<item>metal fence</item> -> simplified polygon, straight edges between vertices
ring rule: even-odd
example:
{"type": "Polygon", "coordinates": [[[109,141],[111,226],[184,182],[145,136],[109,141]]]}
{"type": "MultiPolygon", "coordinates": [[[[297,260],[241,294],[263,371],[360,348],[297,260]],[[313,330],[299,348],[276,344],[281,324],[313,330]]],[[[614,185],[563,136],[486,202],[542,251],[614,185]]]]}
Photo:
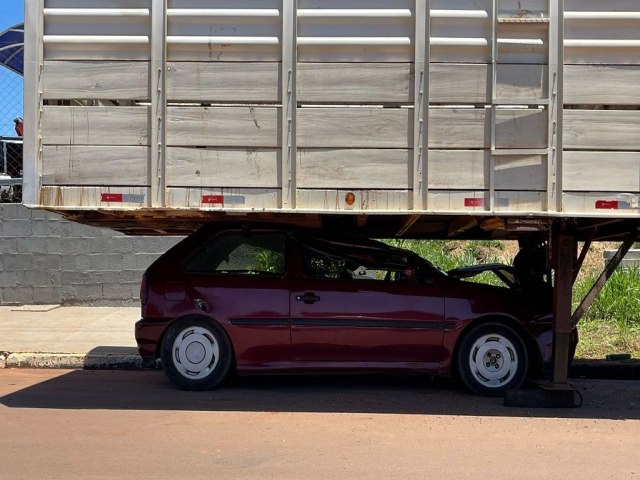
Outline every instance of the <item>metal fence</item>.
{"type": "Polygon", "coordinates": [[[0,203],[20,203],[22,198],[23,147],[22,137],[23,131],[22,119],[23,111],[23,80],[21,76],[0,66],[0,203]]]}

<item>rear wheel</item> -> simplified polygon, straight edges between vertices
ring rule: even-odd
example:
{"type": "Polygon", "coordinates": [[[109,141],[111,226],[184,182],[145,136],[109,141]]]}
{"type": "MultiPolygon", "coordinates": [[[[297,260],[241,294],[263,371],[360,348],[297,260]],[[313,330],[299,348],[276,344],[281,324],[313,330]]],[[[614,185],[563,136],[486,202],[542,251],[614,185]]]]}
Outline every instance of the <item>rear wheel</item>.
{"type": "Polygon", "coordinates": [[[463,339],[458,352],[457,364],[460,377],[465,386],[473,392],[480,395],[493,396],[503,395],[505,391],[519,387],[526,378],[528,371],[528,357],[526,348],[522,339],[512,328],[500,323],[485,323],[473,328],[463,339]]]}
{"type": "Polygon", "coordinates": [[[187,390],[205,390],[213,388],[221,383],[227,375],[230,369],[232,361],[232,349],[226,335],[220,328],[201,318],[192,318],[188,317],[176,321],[169,328],[162,342],[161,349],[162,364],[166,375],[181,388],[187,390]]]}

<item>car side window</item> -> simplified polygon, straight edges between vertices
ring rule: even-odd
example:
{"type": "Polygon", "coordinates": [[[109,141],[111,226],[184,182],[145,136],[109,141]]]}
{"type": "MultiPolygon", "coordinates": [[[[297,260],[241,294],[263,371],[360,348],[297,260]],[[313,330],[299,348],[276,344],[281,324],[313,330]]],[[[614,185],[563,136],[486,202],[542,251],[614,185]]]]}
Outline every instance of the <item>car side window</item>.
{"type": "Polygon", "coordinates": [[[309,278],[342,279],[349,279],[353,278],[352,272],[348,267],[346,259],[336,256],[305,246],[303,249],[303,263],[304,275],[309,278]]]}
{"type": "Polygon", "coordinates": [[[242,275],[285,276],[285,235],[277,233],[251,234],[243,234],[237,233],[218,236],[204,246],[189,259],[184,268],[185,273],[214,273],[219,274],[242,275]]]}

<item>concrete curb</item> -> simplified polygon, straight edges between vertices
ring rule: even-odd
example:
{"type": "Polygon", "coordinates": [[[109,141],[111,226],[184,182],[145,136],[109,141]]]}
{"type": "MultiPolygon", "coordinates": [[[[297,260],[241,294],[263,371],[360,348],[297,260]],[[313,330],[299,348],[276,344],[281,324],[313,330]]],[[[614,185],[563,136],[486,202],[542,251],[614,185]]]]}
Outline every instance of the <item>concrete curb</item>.
{"type": "Polygon", "coordinates": [[[0,356],[0,368],[49,368],[72,369],[95,369],[118,370],[140,370],[144,367],[140,356],[136,354],[87,354],[28,352],[26,353],[7,353],[0,356]]]}

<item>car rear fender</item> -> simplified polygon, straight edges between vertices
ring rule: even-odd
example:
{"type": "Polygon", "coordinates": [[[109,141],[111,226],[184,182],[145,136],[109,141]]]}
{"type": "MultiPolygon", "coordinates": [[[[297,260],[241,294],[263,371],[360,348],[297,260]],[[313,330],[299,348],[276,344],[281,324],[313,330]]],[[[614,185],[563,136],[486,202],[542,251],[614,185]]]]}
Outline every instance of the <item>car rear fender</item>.
{"type": "Polygon", "coordinates": [[[529,374],[534,375],[541,371],[542,367],[542,357],[534,337],[515,319],[507,316],[495,315],[488,315],[490,316],[481,317],[465,325],[456,342],[453,352],[451,370],[453,376],[457,377],[459,373],[456,361],[461,343],[471,329],[481,324],[490,323],[499,323],[509,327],[519,334],[525,344],[529,358],[529,374]]]}

